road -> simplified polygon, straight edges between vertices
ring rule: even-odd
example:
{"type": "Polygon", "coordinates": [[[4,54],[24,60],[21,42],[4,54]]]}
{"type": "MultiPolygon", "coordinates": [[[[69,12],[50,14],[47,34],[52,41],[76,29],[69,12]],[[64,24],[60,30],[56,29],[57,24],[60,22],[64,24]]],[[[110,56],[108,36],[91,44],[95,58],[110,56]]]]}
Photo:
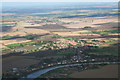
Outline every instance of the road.
{"type": "MultiPolygon", "coordinates": [[[[93,62],[91,63],[85,63],[73,64],[63,65],[52,67],[46,69],[40,70],[30,74],[28,74],[26,78],[30,78],[33,79],[37,78],[43,74],[48,72],[49,71],[60,68],[64,67],[73,66],[83,65],[88,64],[120,64],[120,62],[93,62]]],[[[19,79],[22,80],[26,80],[23,78],[19,79]]]]}

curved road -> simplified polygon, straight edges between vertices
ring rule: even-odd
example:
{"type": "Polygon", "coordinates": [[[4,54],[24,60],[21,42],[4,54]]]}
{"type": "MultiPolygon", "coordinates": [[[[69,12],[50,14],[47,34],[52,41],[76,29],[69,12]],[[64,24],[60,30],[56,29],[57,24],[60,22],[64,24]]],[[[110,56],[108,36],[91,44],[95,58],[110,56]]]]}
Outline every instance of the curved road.
{"type": "MultiPolygon", "coordinates": [[[[49,71],[60,68],[64,67],[73,66],[81,65],[88,64],[120,64],[120,62],[94,62],[90,63],[83,63],[79,64],[81,63],[77,64],[72,64],[64,65],[53,67],[52,67],[45,69],[37,71],[26,76],[28,77],[25,78],[33,78],[33,79],[37,78],[43,74],[49,71]]],[[[22,78],[19,80],[24,80],[24,78],[22,78]]]]}

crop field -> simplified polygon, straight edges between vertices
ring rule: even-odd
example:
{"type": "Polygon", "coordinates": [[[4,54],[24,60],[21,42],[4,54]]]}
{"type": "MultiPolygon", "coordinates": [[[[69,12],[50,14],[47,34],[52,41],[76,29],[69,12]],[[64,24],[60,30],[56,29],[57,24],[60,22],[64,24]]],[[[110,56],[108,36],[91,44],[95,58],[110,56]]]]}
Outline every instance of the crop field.
{"type": "MultiPolygon", "coordinates": [[[[120,43],[119,38],[119,23],[118,18],[119,14],[118,9],[118,3],[101,3],[97,4],[93,3],[65,3],[50,3],[52,4],[44,3],[32,3],[32,4],[28,2],[28,4],[24,3],[19,4],[17,3],[4,3],[3,10],[2,15],[1,13],[3,19],[2,19],[0,24],[2,25],[2,32],[0,32],[1,37],[0,41],[1,47],[0,45],[0,50],[2,50],[2,54],[3,58],[2,60],[3,64],[3,75],[8,78],[12,78],[13,76],[17,78],[26,77],[26,75],[35,71],[44,69],[55,66],[69,64],[78,63],[82,63],[87,62],[85,63],[94,62],[106,62],[104,61],[112,62],[116,62],[118,61],[119,53],[118,48],[120,43]],[[16,8],[14,8],[15,6],[16,4],[16,8]],[[8,6],[5,5],[7,4],[8,6]]],[[[62,71],[59,76],[58,76],[53,72],[52,76],[56,77],[60,77],[61,74],[63,77],[73,77],[75,78],[82,77],[78,75],[86,76],[83,74],[90,74],[89,70],[84,73],[80,72],[76,72],[77,68],[76,67],[72,70],[70,70],[71,75],[63,74],[62,73],[62,71]]],[[[96,75],[99,71],[102,75],[101,71],[114,68],[115,66],[112,65],[101,69],[104,69],[100,71],[99,70],[94,72],[90,71],[91,72],[97,73],[93,75],[96,75]]],[[[103,77],[109,76],[113,74],[109,74],[105,76],[100,75],[103,77]]],[[[112,72],[112,70],[110,72],[104,71],[107,73],[105,74],[112,72]]],[[[92,67],[96,67],[96,65],[92,65],[92,67]]],[[[115,77],[116,74],[112,76],[115,77]]],[[[57,74],[59,71],[58,69],[57,74]]]]}

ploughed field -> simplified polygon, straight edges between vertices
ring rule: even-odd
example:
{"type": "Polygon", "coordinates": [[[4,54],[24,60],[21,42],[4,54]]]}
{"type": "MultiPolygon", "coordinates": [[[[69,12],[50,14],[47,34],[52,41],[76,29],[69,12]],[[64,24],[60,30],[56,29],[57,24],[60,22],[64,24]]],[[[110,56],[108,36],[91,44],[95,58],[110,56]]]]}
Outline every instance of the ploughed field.
{"type": "MultiPolygon", "coordinates": [[[[87,27],[79,29],[78,30],[77,28],[73,29],[73,32],[75,32],[74,30],[79,31],[83,31],[85,30],[90,32],[79,32],[76,34],[80,34],[76,36],[76,35],[69,36],[69,34],[73,34],[72,33],[72,31],[68,34],[66,34],[66,31],[64,31],[64,28],[65,29],[69,29],[67,28],[62,26],[61,28],[60,25],[52,24],[50,24],[51,27],[49,28],[49,24],[47,25],[43,25],[42,27],[38,27],[38,28],[46,30],[49,30],[49,32],[52,27],[53,29],[54,30],[49,33],[43,34],[36,35],[38,34],[32,35],[30,35],[34,37],[33,38],[25,36],[23,40],[23,37],[24,36],[17,37],[15,39],[13,35],[13,38],[9,38],[9,36],[7,40],[3,40],[3,41],[7,41],[11,44],[5,43],[4,42],[5,46],[9,49],[7,49],[3,51],[5,54],[3,57],[3,72],[5,72],[5,73],[9,70],[10,70],[15,67],[16,68],[24,68],[30,66],[30,65],[39,64],[42,59],[47,58],[49,59],[49,57],[52,58],[50,57],[56,58],[60,57],[60,58],[64,56],[62,55],[55,54],[58,52],[52,51],[53,52],[49,51],[41,51],[37,52],[37,50],[32,50],[34,49],[36,49],[42,46],[38,44],[39,45],[33,44],[31,46],[31,42],[29,46],[29,42],[34,41],[36,42],[34,43],[39,43],[39,41],[49,41],[56,42],[60,41],[59,39],[69,38],[74,40],[75,39],[82,40],[86,39],[87,42],[90,39],[100,39],[104,41],[104,39],[108,39],[112,40],[111,38],[117,39],[118,35],[108,35],[110,34],[117,33],[117,29],[119,28],[113,27],[116,26],[116,23],[108,23],[108,24],[113,25],[109,27],[109,25],[107,27],[107,23],[106,22],[105,27],[106,28],[102,28],[104,25],[105,24],[98,24],[101,26],[97,27],[87,27]],[[19,43],[24,45],[22,46],[23,45],[15,47],[11,45],[13,43],[9,41],[13,41],[11,40],[16,40],[16,43],[14,44],[17,44],[19,43]],[[13,50],[15,50],[19,52],[19,51],[23,50],[27,50],[29,52],[27,52],[20,54],[19,53],[15,54],[14,55],[13,50]],[[62,32],[63,35],[62,35],[57,34],[56,36],[55,32],[58,32],[56,31],[60,29],[63,29],[63,30],[60,30],[64,32],[62,32]],[[28,38],[28,44],[26,45],[27,42],[24,42],[24,43],[17,39],[22,39],[22,40],[27,41],[28,38]],[[103,33],[101,32],[103,31],[98,31],[102,29],[99,28],[101,28],[103,29],[101,30],[107,31],[103,33]],[[94,35],[91,34],[98,34],[96,35],[92,36],[94,35]],[[83,34],[88,34],[86,35],[81,35],[83,34]],[[38,59],[35,57],[39,57],[38,59]],[[65,35],[68,35],[66,36],[62,36],[65,35]],[[102,34],[104,35],[101,35],[102,34]],[[18,43],[17,42],[18,40],[18,43]]],[[[104,55],[105,54],[109,54],[109,52],[99,52],[97,53],[97,51],[95,52],[87,51],[91,54],[102,54],[104,55]]],[[[37,27],[29,27],[29,28],[35,30],[33,29],[37,27]]],[[[118,54],[113,52],[112,54],[117,55],[115,54],[118,54]]],[[[103,51],[105,50],[100,49],[103,51]]],[[[94,43],[97,44],[99,43],[94,43]]],[[[104,43],[107,44],[109,43],[104,43]]],[[[116,39],[115,41],[117,41],[116,39]]],[[[91,42],[90,44],[92,44],[91,42]]],[[[113,42],[112,44],[114,44],[113,42]]],[[[113,49],[112,47],[111,49],[113,49]]],[[[46,50],[45,48],[44,50],[46,50]]],[[[108,48],[107,50],[109,50],[108,48]]],[[[109,45],[108,46],[109,48],[109,45]]]]}
{"type": "Polygon", "coordinates": [[[48,24],[46,25],[34,27],[30,26],[32,27],[24,27],[26,28],[30,28],[41,29],[50,31],[59,32],[66,32],[75,31],[79,31],[81,29],[75,29],[77,28],[73,29],[74,28],[70,29],[72,28],[67,28],[61,25],[57,24],[48,24]]]}
{"type": "Polygon", "coordinates": [[[80,72],[75,72],[70,75],[70,77],[75,78],[118,78],[119,75],[118,70],[119,65],[109,65],[102,67],[98,69],[90,70],[88,70],[80,72]]]}
{"type": "MultiPolygon", "coordinates": [[[[103,6],[102,4],[89,6],[87,4],[80,6],[82,5],[75,4],[74,6],[69,3],[66,3],[68,4],[63,6],[63,5],[55,7],[55,10],[53,7],[45,8],[32,8],[27,10],[21,9],[3,9],[3,13],[2,15],[3,19],[2,22],[3,32],[1,33],[0,45],[1,43],[0,49],[2,50],[3,62],[3,73],[7,74],[8,75],[13,75],[17,74],[16,76],[18,77],[23,76],[36,70],[58,65],[65,64],[75,63],[80,62],[90,62],[91,60],[100,61],[104,61],[108,60],[109,61],[113,61],[117,60],[118,52],[118,48],[120,41],[118,41],[119,37],[119,30],[118,32],[119,27],[117,17],[119,14],[117,7],[111,3],[107,4],[111,6],[103,6]],[[18,68],[16,69],[18,69],[16,73],[14,73],[14,69],[18,68]]],[[[78,77],[80,75],[76,73],[73,73],[72,77],[78,77]],[[75,74],[79,75],[75,76],[75,74]]],[[[80,73],[82,75],[84,76],[84,74],[80,73]]]]}

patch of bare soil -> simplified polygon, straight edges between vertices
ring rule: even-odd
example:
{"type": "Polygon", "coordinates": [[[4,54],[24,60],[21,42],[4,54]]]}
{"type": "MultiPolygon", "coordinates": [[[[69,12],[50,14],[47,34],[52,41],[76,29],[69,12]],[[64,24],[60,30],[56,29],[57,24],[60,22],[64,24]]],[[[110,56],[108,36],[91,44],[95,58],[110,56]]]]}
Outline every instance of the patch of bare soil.
{"type": "Polygon", "coordinates": [[[109,65],[107,66],[101,67],[100,69],[88,70],[80,72],[76,72],[70,75],[70,77],[75,78],[118,78],[118,65],[109,65]]]}
{"type": "Polygon", "coordinates": [[[35,64],[39,62],[39,60],[33,59],[31,58],[33,57],[27,56],[11,56],[9,57],[3,58],[2,61],[2,67],[3,73],[10,69],[15,68],[22,68],[35,64]]]}
{"type": "Polygon", "coordinates": [[[99,25],[100,26],[96,28],[99,30],[114,30],[119,28],[118,23],[103,23],[99,24],[95,24],[95,25],[99,25]]]}

